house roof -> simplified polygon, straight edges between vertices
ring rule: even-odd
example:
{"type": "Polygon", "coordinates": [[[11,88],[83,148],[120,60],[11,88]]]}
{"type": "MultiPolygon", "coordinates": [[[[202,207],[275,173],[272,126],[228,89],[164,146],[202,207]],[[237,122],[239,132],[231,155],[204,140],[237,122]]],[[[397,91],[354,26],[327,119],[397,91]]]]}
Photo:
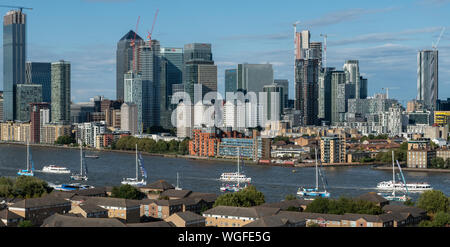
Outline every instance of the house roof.
{"type": "Polygon", "coordinates": [[[45,219],[41,227],[125,227],[125,225],[119,220],[115,218],[90,218],[67,216],[56,213],[51,216],[45,219]]]}
{"type": "Polygon", "coordinates": [[[213,193],[207,193],[197,192],[193,192],[188,195],[188,198],[200,198],[204,200],[209,203],[213,202],[217,199],[218,195],[213,193]]]}
{"type": "Polygon", "coordinates": [[[184,198],[188,196],[188,195],[192,193],[192,191],[188,190],[183,190],[169,189],[167,190],[166,190],[159,195],[162,197],[167,196],[169,197],[184,198]]]}
{"type": "Polygon", "coordinates": [[[75,194],[81,196],[93,196],[102,195],[106,196],[107,191],[106,187],[94,187],[96,188],[91,188],[77,191],[75,194]]]}
{"type": "Polygon", "coordinates": [[[175,227],[175,225],[171,222],[167,222],[162,220],[160,221],[149,222],[141,223],[132,223],[125,225],[128,227],[175,227]]]}
{"type": "Polygon", "coordinates": [[[0,219],[6,219],[4,220],[11,219],[23,218],[23,217],[13,212],[8,210],[9,209],[4,209],[0,211],[0,219]]]}
{"type": "Polygon", "coordinates": [[[382,209],[387,213],[401,212],[402,213],[409,213],[414,217],[418,217],[424,215],[426,215],[426,210],[421,209],[421,208],[403,205],[396,205],[392,204],[394,205],[385,205],[382,209]]]}
{"type": "Polygon", "coordinates": [[[86,203],[84,204],[80,204],[79,206],[85,213],[89,213],[102,212],[107,211],[107,209],[105,209],[94,204],[90,203],[86,203]]]}
{"type": "Polygon", "coordinates": [[[301,222],[303,222],[302,226],[303,225],[306,225],[306,220],[304,219],[299,219],[296,217],[290,217],[290,215],[277,214],[277,215],[263,217],[259,219],[248,224],[245,224],[244,227],[284,227],[289,225],[290,224],[297,224],[301,222]]]}
{"type": "Polygon", "coordinates": [[[342,219],[342,215],[332,214],[311,213],[307,212],[298,212],[286,211],[282,211],[278,214],[284,216],[285,216],[292,220],[294,219],[300,221],[300,220],[317,219],[322,219],[332,221],[339,221],[342,219]]]}
{"type": "Polygon", "coordinates": [[[174,189],[175,187],[164,180],[158,180],[146,186],[140,188],[147,189],[152,189],[161,190],[166,191],[164,190],[174,189]]]}
{"type": "Polygon", "coordinates": [[[280,210],[279,208],[259,207],[244,207],[224,206],[218,206],[203,212],[203,215],[207,214],[214,215],[239,216],[237,217],[248,217],[257,218],[265,216],[277,214],[280,210]]]}
{"type": "Polygon", "coordinates": [[[379,195],[375,192],[369,192],[364,194],[363,194],[357,197],[356,199],[361,200],[368,201],[376,203],[382,203],[389,202],[388,200],[383,197],[379,195]]]}
{"type": "Polygon", "coordinates": [[[313,201],[309,200],[299,199],[295,199],[293,200],[286,200],[278,202],[270,203],[265,203],[259,206],[260,207],[281,208],[279,209],[283,210],[287,210],[290,207],[295,207],[299,208],[302,206],[308,205],[313,201]]]}
{"type": "Polygon", "coordinates": [[[70,202],[67,200],[63,199],[59,197],[49,195],[44,197],[34,198],[24,199],[18,202],[14,203],[11,207],[20,208],[30,208],[37,207],[50,206],[64,204],[69,204],[70,206],[70,202]]]}
{"type": "Polygon", "coordinates": [[[369,222],[387,222],[392,220],[392,217],[385,215],[381,217],[378,215],[359,214],[344,214],[342,218],[344,220],[357,220],[361,218],[362,218],[369,222]]]}
{"type": "Polygon", "coordinates": [[[168,217],[167,219],[169,222],[171,218],[177,216],[182,219],[186,222],[202,220],[206,219],[204,217],[198,214],[194,213],[190,211],[186,211],[184,212],[178,212],[168,217]]]}
{"type": "Polygon", "coordinates": [[[140,200],[134,200],[121,198],[103,197],[90,197],[86,199],[86,204],[93,204],[98,206],[102,206],[123,207],[134,207],[142,205],[140,200]]]}

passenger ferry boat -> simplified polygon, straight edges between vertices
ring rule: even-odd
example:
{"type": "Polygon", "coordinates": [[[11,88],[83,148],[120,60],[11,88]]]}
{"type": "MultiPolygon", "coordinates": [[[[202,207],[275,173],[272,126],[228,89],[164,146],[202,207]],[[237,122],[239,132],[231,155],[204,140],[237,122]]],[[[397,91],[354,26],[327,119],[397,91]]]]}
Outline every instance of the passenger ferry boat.
{"type": "Polygon", "coordinates": [[[68,168],[54,165],[50,165],[48,166],[44,166],[42,170],[42,172],[47,173],[64,174],[70,174],[70,170],[68,168]]]}
{"type": "Polygon", "coordinates": [[[87,189],[94,188],[94,186],[86,185],[82,185],[79,183],[73,183],[71,184],[52,185],[50,183],[49,185],[54,188],[54,190],[63,191],[71,191],[82,190],[87,189]]]}
{"type": "Polygon", "coordinates": [[[17,175],[22,176],[34,176],[34,162],[33,162],[31,153],[30,151],[29,142],[27,139],[27,169],[20,169],[17,173],[17,175]],[[30,166],[30,162],[31,164],[31,169],[30,166]]]}
{"type": "MultiPolygon", "coordinates": [[[[393,179],[392,181],[384,182],[380,182],[377,187],[379,188],[381,184],[390,182],[391,186],[392,194],[384,193],[378,193],[378,195],[379,195],[390,201],[397,201],[404,202],[410,199],[411,199],[408,195],[408,189],[406,185],[406,181],[405,180],[399,164],[397,160],[397,163],[398,167],[403,179],[403,183],[398,183],[399,184],[399,188],[406,191],[406,194],[402,195],[403,196],[396,195],[397,185],[396,187],[397,183],[395,182],[395,174],[394,155],[394,151],[392,151],[392,157],[393,175],[393,179]]],[[[386,186],[390,186],[388,185],[383,185],[386,186]]]]}
{"type": "Polygon", "coordinates": [[[137,143],[136,146],[136,177],[134,178],[124,178],[121,184],[126,184],[134,186],[145,186],[147,183],[146,178],[147,180],[147,173],[143,165],[143,159],[140,153],[139,152],[139,157],[138,159],[137,143]],[[140,180],[138,180],[138,173],[139,169],[141,171],[142,179],[140,180]]]}
{"type": "Polygon", "coordinates": [[[239,170],[240,164],[240,150],[238,147],[238,157],[237,168],[237,172],[230,172],[222,173],[219,179],[220,181],[225,182],[240,182],[251,183],[251,179],[252,178],[248,177],[239,170]]]}
{"type": "MultiPolygon", "coordinates": [[[[325,183],[323,183],[324,190],[322,191],[319,190],[318,179],[319,175],[319,171],[317,157],[317,149],[315,149],[316,169],[316,187],[314,188],[298,188],[297,195],[303,198],[304,199],[312,199],[320,197],[324,198],[328,198],[330,197],[330,193],[326,190],[325,185],[325,183]]],[[[323,179],[322,174],[320,174],[320,175],[323,181],[323,179]]]]}

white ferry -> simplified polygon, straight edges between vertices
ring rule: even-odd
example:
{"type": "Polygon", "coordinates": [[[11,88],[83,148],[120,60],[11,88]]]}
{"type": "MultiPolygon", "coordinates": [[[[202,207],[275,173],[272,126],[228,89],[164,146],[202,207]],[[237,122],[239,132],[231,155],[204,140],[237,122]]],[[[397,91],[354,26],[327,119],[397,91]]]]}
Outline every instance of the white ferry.
{"type": "Polygon", "coordinates": [[[219,180],[223,182],[244,182],[251,183],[251,178],[246,176],[246,175],[239,172],[229,172],[227,173],[222,173],[220,178],[219,180]]]}
{"type": "Polygon", "coordinates": [[[47,173],[66,174],[70,174],[70,170],[68,168],[54,165],[50,165],[48,166],[44,166],[42,170],[42,172],[47,173]]]}
{"type": "Polygon", "coordinates": [[[396,182],[390,181],[384,181],[377,184],[377,189],[382,190],[394,190],[395,187],[395,190],[406,191],[406,189],[410,192],[417,192],[430,190],[434,189],[429,184],[425,182],[421,183],[408,183],[404,184],[400,182],[396,182]],[[405,190],[405,186],[406,184],[406,188],[405,190]]]}

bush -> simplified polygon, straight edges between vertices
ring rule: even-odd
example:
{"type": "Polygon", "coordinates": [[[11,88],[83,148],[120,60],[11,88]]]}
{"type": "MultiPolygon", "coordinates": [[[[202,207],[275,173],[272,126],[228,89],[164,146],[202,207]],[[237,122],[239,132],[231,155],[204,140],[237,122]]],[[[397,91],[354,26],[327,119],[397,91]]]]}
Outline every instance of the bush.
{"type": "Polygon", "coordinates": [[[54,189],[48,186],[47,182],[35,177],[24,176],[20,176],[14,179],[2,177],[0,179],[0,197],[8,197],[12,198],[16,197],[21,198],[27,198],[40,197],[49,193],[54,189]]]}
{"type": "Polygon", "coordinates": [[[264,195],[262,192],[256,190],[255,186],[248,186],[248,187],[240,191],[233,193],[227,193],[218,197],[214,203],[214,207],[219,206],[228,206],[245,207],[249,207],[261,205],[265,202],[264,195]]]}
{"type": "Polygon", "coordinates": [[[126,184],[127,185],[122,185],[119,187],[115,186],[113,187],[111,197],[128,199],[132,199],[139,200],[145,197],[145,194],[140,191],[136,188],[130,185],[126,184]]]}
{"type": "Polygon", "coordinates": [[[426,191],[422,194],[420,196],[418,200],[417,206],[427,211],[430,215],[434,215],[436,213],[440,211],[445,212],[449,212],[450,207],[449,206],[449,201],[448,197],[445,196],[443,192],[436,190],[432,190],[430,191],[426,191]]]}

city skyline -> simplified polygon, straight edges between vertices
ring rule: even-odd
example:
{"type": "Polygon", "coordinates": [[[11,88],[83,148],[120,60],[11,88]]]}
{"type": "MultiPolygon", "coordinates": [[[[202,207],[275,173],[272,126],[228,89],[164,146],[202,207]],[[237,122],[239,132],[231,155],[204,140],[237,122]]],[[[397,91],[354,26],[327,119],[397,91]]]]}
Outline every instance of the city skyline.
{"type": "MultiPolygon", "coordinates": [[[[382,88],[390,87],[390,96],[398,99],[404,105],[416,96],[417,66],[417,51],[423,49],[431,49],[431,43],[436,41],[442,27],[446,27],[445,14],[450,7],[450,1],[421,0],[415,1],[364,3],[349,1],[342,3],[315,4],[307,3],[310,11],[299,13],[298,9],[302,8],[302,3],[287,1],[283,4],[276,5],[258,1],[258,12],[252,13],[252,6],[256,3],[251,1],[243,3],[240,9],[232,8],[233,2],[223,6],[217,3],[200,3],[194,6],[177,0],[170,5],[161,1],[150,3],[142,1],[128,1],[86,0],[69,3],[51,3],[45,0],[37,4],[31,4],[26,1],[18,1],[13,4],[30,7],[34,10],[24,11],[27,15],[27,61],[36,62],[52,62],[63,59],[72,63],[72,101],[77,102],[87,101],[95,95],[103,95],[107,98],[115,99],[115,59],[116,45],[119,39],[130,30],[135,30],[137,17],[141,16],[138,34],[143,37],[151,27],[155,10],[160,10],[152,38],[160,41],[162,47],[182,47],[187,43],[202,42],[212,44],[213,59],[218,67],[218,90],[223,94],[225,69],[235,68],[239,63],[271,63],[274,68],[274,79],[289,79],[290,98],[294,99],[294,54],[292,32],[292,23],[300,19],[299,30],[309,29],[311,33],[311,42],[315,41],[322,42],[321,32],[328,34],[327,66],[341,69],[347,59],[359,59],[361,75],[369,80],[368,96],[382,92],[382,88]],[[137,6],[143,7],[126,13],[121,13],[124,8],[132,9],[137,6]],[[65,22],[55,23],[50,21],[64,16],[65,22]],[[50,30],[56,30],[59,35],[51,35],[50,30]],[[81,8],[86,18],[80,19],[81,8]],[[122,18],[115,18],[120,11],[122,18]],[[50,11],[61,8],[59,12],[50,11]]],[[[444,33],[439,46],[439,99],[450,97],[447,93],[450,88],[450,54],[449,35],[444,33]]],[[[9,8],[2,8],[2,15],[6,14],[9,8]]],[[[3,78],[0,87],[3,88],[3,78]]]]}

